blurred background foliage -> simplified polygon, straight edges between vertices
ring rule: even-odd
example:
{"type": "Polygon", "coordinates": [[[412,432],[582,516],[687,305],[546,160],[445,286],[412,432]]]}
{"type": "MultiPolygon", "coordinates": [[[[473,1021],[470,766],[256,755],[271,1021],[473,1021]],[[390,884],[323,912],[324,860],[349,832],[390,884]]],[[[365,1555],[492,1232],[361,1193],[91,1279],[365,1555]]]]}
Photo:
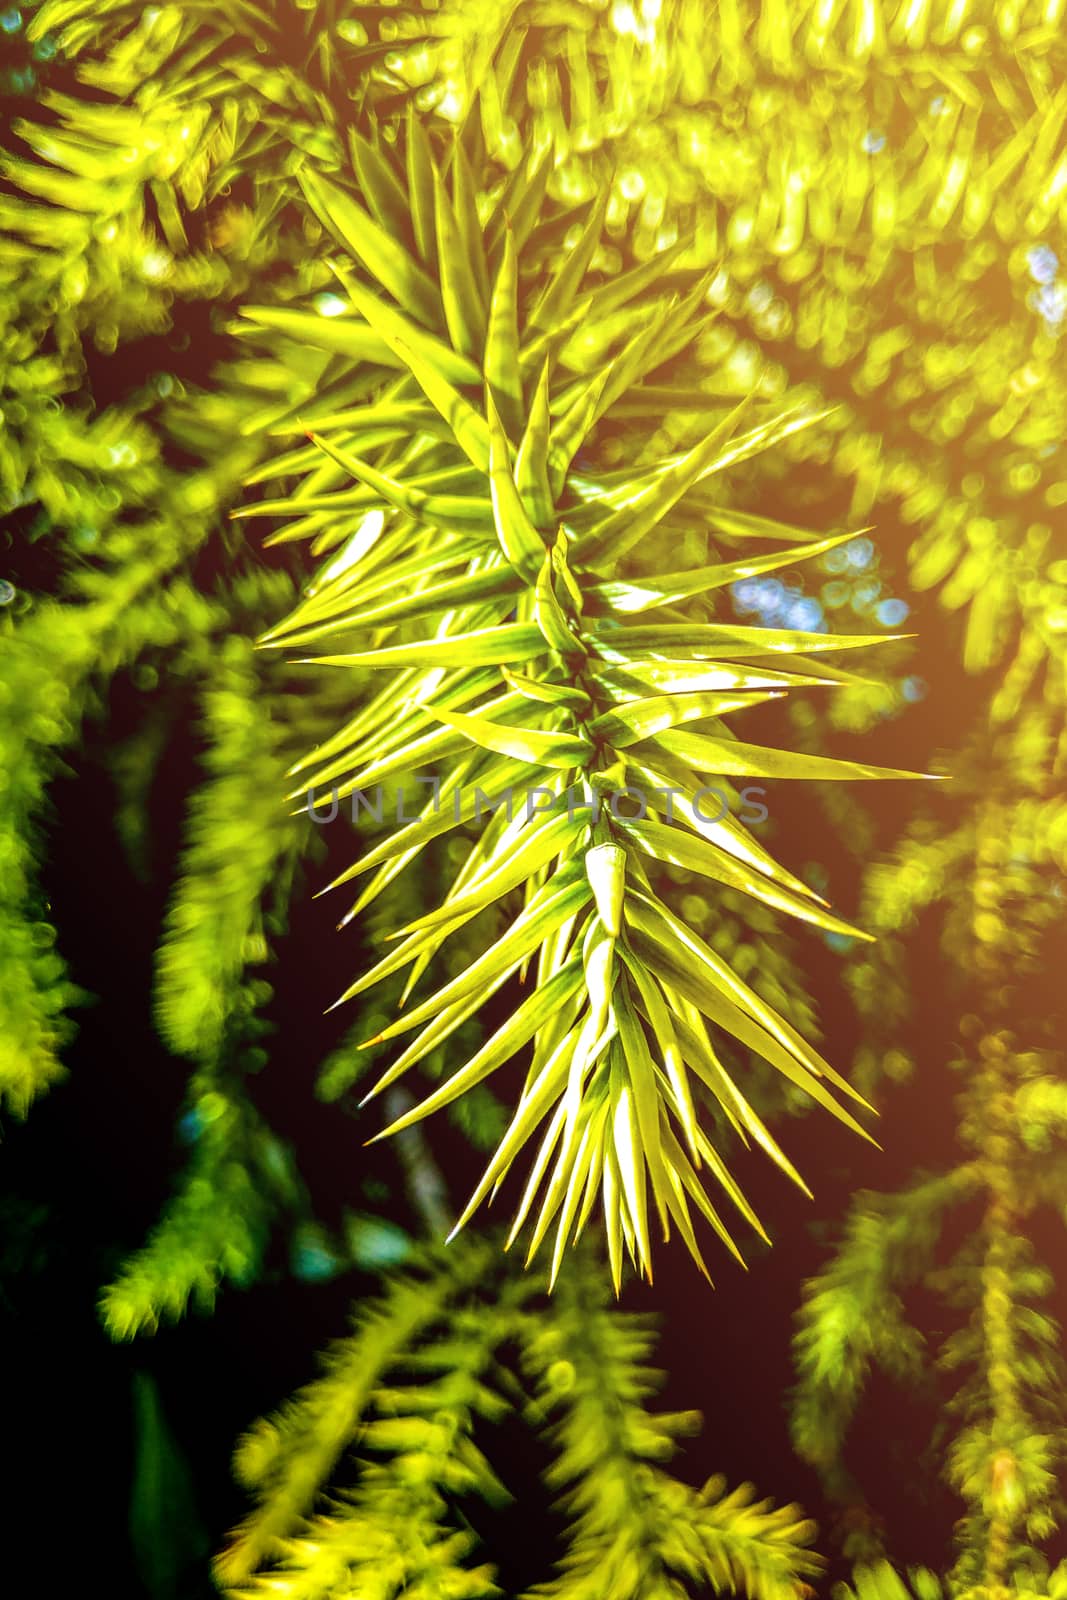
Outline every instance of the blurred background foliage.
{"type": "MultiPolygon", "coordinates": [[[[748,1505],[713,1479],[701,1496],[658,1464],[689,1424],[646,1409],[648,1336],[633,1310],[661,1309],[668,1398],[708,1414],[714,1459],[687,1445],[687,1477],[724,1467],[817,1514],[830,1573],[872,1597],[1064,1592],[1061,1228],[1067,1219],[1063,1021],[1067,607],[1064,329],[1067,325],[1067,27],[1062,0],[693,0],[139,5],[51,0],[0,12],[0,92],[10,113],[0,155],[0,704],[0,1083],[9,1167],[0,1294],[30,1386],[27,1515],[64,1467],[79,1402],[130,1515],[86,1489],[86,1530],[118,1593],[208,1594],[207,1557],[245,1508],[224,1480],[229,1437],[307,1378],[309,1348],[334,1334],[353,1294],[358,1321],[319,1381],[241,1445],[237,1475],[258,1505],[216,1568],[221,1582],[301,1595],[455,1594],[669,1595],[711,1586],[782,1596],[819,1581],[801,1515],[748,1505]],[[952,782],[876,795],[819,783],[768,801],[775,852],[879,941],[793,930],[733,891],[685,895],[684,917],[808,1038],[818,1036],[882,1113],[881,1154],[808,1124],[786,1130],[818,1197],[804,1212],[761,1176],[774,1251],[706,1298],[683,1264],[615,1310],[600,1299],[601,1264],[576,1262],[551,1301],[479,1244],[442,1259],[420,1241],[443,1236],[502,1118],[493,1093],[450,1107],[451,1123],[366,1152],[355,1101],[395,995],[372,1001],[357,1020],[321,1016],[382,929],[372,916],[339,936],[314,892],[347,864],[346,840],[282,806],[289,767],[345,720],[353,679],[289,664],[251,642],[292,610],[310,573],[303,547],[228,514],[261,498],[323,395],[337,412],[366,398],[300,170],[316,170],[366,196],[375,139],[393,148],[413,117],[439,152],[458,126],[479,142],[479,195],[521,200],[536,156],[546,180],[531,243],[550,267],[598,196],[603,230],[588,270],[608,279],[668,251],[671,268],[707,269],[712,323],[692,353],[694,387],[724,408],[746,394],[828,414],[728,475],[735,509],[813,528],[870,528],[787,577],[746,578],[730,591],[734,620],[827,633],[915,631],[881,650],[864,683],[759,713],[773,741],[949,774],[952,782]],[[794,1372],[785,1347],[798,1304],[794,1372]]],[[[745,1063],[761,1115],[799,1117],[808,1102],[745,1063]]],[[[631,466],[624,416],[597,440],[603,459],[631,466]]],[[[688,422],[666,405],[649,451],[677,448],[688,422]]],[[[398,885],[384,916],[417,915],[428,890],[398,885]]]]}

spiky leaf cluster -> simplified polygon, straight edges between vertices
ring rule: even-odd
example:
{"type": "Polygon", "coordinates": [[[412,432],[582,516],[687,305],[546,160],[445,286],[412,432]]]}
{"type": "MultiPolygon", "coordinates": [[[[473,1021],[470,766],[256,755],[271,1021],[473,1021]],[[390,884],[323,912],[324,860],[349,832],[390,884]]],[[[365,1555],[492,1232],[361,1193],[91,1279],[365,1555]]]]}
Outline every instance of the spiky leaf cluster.
{"type": "Polygon", "coordinates": [[[481,1082],[532,1041],[533,1053],[516,1111],[462,1223],[545,1123],[515,1227],[534,1215],[531,1255],[555,1223],[554,1275],[567,1242],[601,1200],[616,1284],[625,1248],[650,1271],[649,1212],[679,1230],[699,1262],[690,1204],[736,1249],[698,1174],[704,1168],[750,1224],[759,1224],[696,1116],[694,1082],[711,1093],[734,1126],[797,1176],[719,1057],[718,1038],[737,1040],[855,1128],[856,1122],[827,1089],[849,1086],[658,894],[656,869],[677,865],[823,928],[852,933],[732,815],[708,822],[699,802],[711,775],[729,791],[738,780],[904,776],[864,764],[770,750],[735,740],[721,719],[796,688],[850,680],[816,658],[873,642],[859,637],[742,627],[723,619],[715,598],[732,583],[840,545],[728,511],[717,501],[715,477],[806,424],[803,415],[750,416],[747,401],[724,414],[684,387],[686,357],[708,323],[706,279],[669,275],[670,255],[608,280],[594,270],[604,223],[603,202],[558,221],[544,201],[548,158],[534,159],[488,204],[473,173],[480,149],[477,126],[435,149],[412,117],[401,150],[364,142],[356,148],[363,198],[308,168],[300,176],[310,206],[342,253],[331,258],[342,306],[325,326],[309,311],[252,311],[257,324],[328,344],[338,353],[335,384],[306,410],[309,442],[274,465],[298,484],[287,496],[250,503],[246,513],[286,518],[275,540],[309,539],[327,559],[299,606],[263,643],[315,651],[315,664],[389,671],[385,687],[300,768],[301,788],[361,798],[371,786],[432,769],[435,787],[415,820],[384,837],[336,882],[372,874],[350,913],[357,914],[434,839],[476,818],[486,798],[496,809],[438,906],[396,933],[400,943],[342,996],[348,1000],[407,967],[412,988],[444,941],[500,900],[522,891],[522,908],[464,972],[406,1011],[378,1039],[421,1029],[378,1085],[392,1083],[520,972],[535,971],[537,987],[444,1086],[393,1126],[406,1126],[481,1082]],[[704,534],[704,560],[674,573],[642,569],[641,548],[699,547],[708,523],[744,552],[727,561],[704,534]],[[665,409],[681,413],[692,444],[666,451],[654,421],[665,409]],[[354,405],[363,359],[388,369],[371,396],[354,405]],[[545,276],[544,251],[568,232],[572,247],[545,276]],[[634,465],[614,467],[624,422],[634,465]],[[641,798],[636,817],[616,803],[628,787],[641,798]],[[759,550],[775,534],[787,548],[759,550]]]}
{"type": "Polygon", "coordinates": [[[332,1348],[321,1374],[277,1416],[255,1425],[238,1447],[235,1470],[259,1501],[216,1566],[226,1594],[310,1597],[479,1596],[500,1593],[462,1509],[472,1495],[499,1506],[511,1497],[480,1443],[486,1425],[516,1414],[535,1430],[553,1458],[547,1488],[561,1497],[566,1549],[555,1576],[546,1550],[543,1579],[528,1594],[606,1600],[666,1600],[684,1593],[735,1592],[760,1600],[796,1600],[821,1564],[808,1547],[812,1529],[793,1507],[756,1501],[749,1485],[727,1494],[720,1479],[695,1492],[666,1466],[677,1438],[700,1423],[695,1414],[659,1414],[648,1408],[659,1377],[647,1365],[652,1336],[646,1320],[611,1308],[588,1272],[565,1270],[550,1304],[537,1303],[531,1278],[498,1278],[491,1245],[463,1241],[444,1256],[429,1253],[356,1314],[354,1331],[332,1348]]]}
{"type": "MultiPolygon", "coordinates": [[[[1062,478],[1063,33],[1061,4],[730,4],[488,4],[154,7],[51,0],[32,24],[33,43],[61,40],[42,98],[8,136],[0,250],[4,508],[21,506],[63,563],[62,604],[37,605],[4,640],[6,812],[0,914],[5,1024],[0,1083],[17,1112],[56,1078],[71,997],[33,873],[45,788],[99,686],[116,667],[196,679],[212,705],[213,653],[222,634],[270,627],[288,601],[285,584],[257,586],[252,605],[230,603],[240,539],[220,534],[238,479],[310,425],[365,472],[355,478],[328,452],[261,466],[260,484],[315,462],[289,532],[340,563],[337,608],[390,604],[379,584],[407,526],[416,563],[434,546],[447,582],[513,564],[498,540],[491,472],[472,462],[410,366],[333,277],[297,172],[357,198],[364,249],[377,222],[452,298],[429,317],[386,289],[385,300],[469,366],[451,384],[488,431],[483,337],[504,256],[487,234],[533,175],[542,192],[516,260],[516,343],[525,350],[539,292],[590,232],[589,195],[604,194],[603,225],[546,377],[551,425],[632,334],[621,313],[599,328],[584,295],[652,262],[647,311],[707,265],[717,320],[601,414],[535,529],[549,555],[576,512],[594,518],[613,489],[684,455],[742,392],[833,412],[730,469],[729,494],[758,513],[771,493],[808,510],[796,520],[837,527],[878,519],[884,578],[909,567],[915,592],[937,592],[949,638],[1001,737],[979,732],[953,767],[976,806],[947,824],[935,804],[889,862],[874,862],[862,925],[890,936],[849,964],[869,1043],[896,1066],[918,915],[944,918],[942,952],[967,972],[960,1010],[984,1017],[964,1066],[964,1162],[933,1189],[973,1179],[990,1204],[951,1286],[955,1313],[975,1319],[956,1347],[965,1445],[952,1457],[972,1575],[1030,1571],[1057,1434],[1033,1394],[1048,1381],[1048,1321],[1030,1299],[1042,1286],[1020,1247],[1038,1204],[1063,1208],[1062,1073],[1039,980],[1063,902],[1062,679],[1067,572],[1057,544],[1062,478]],[[149,394],[132,375],[115,406],[93,389],[194,306],[212,304],[212,389],[164,372],[149,394]],[[433,171],[418,240],[405,121],[412,103],[457,232],[475,210],[486,270],[473,292],[439,260],[433,171]],[[447,564],[455,534],[377,492],[367,467],[405,488],[442,465],[468,473],[442,490],[482,501],[469,567],[447,564]],[[1035,1022],[989,1071],[1006,1006],[1035,1022]],[[204,549],[223,589],[207,602],[189,568],[204,549]],[[472,183],[451,173],[451,131],[470,112],[462,140],[472,183]],[[407,460],[413,403],[424,454],[407,460]]],[[[822,1365],[808,1411],[837,1444],[868,1365],[918,1352],[904,1304],[932,1226],[918,1189],[864,1203],[807,1310],[822,1365]]],[[[739,859],[681,817],[617,818],[607,809],[608,848],[626,852],[625,918],[651,892],[776,1014],[810,1039],[815,1022],[780,939],[757,975],[734,927],[745,899],[768,939],[775,873],[744,859],[761,894],[715,878],[699,916],[681,882],[695,841],[721,874],[739,859]]],[[[616,570],[583,566],[568,534],[548,576],[568,634],[588,644],[630,584],[738,559],[758,530],[785,541],[791,532],[730,513],[702,479],[616,570]]],[[[250,988],[232,937],[257,925],[264,859],[253,849],[220,903],[227,875],[204,848],[190,851],[174,907],[239,910],[170,934],[170,1002],[189,1042],[205,951],[221,981],[207,987],[231,1032],[250,988]]],[[[398,870],[371,908],[382,931],[402,898],[409,923],[425,916],[409,885],[438,875],[435,849],[451,847],[460,897],[518,843],[499,818],[472,848],[465,822],[425,846],[405,884],[400,852],[367,869],[398,870]]],[[[747,1042],[712,1019],[719,1100],[679,1044],[703,1136],[742,1121],[729,1082],[763,1118],[747,1042]]],[[[244,1114],[195,1155],[189,1281],[213,1286],[229,1245],[213,1197],[244,1114]]],[[[878,686],[845,683],[828,718],[814,710],[832,674],[809,659],[794,697],[796,750],[820,755],[825,724],[874,729],[890,701],[878,686]]],[[[660,1107],[699,1179],[667,1060],[627,964],[625,919],[611,961],[650,1053],[660,1107]]],[[[433,965],[451,980],[484,956],[512,920],[522,881],[450,934],[433,965]]],[[[370,667],[334,674],[353,726],[322,759],[374,758],[380,725],[367,713],[370,667]]],[[[845,785],[826,785],[831,823],[857,860],[874,854],[876,831],[845,785]]],[[[330,636],[351,653],[424,641],[433,611],[330,636]]],[[[501,718],[513,731],[583,739],[591,712],[562,698],[555,709],[501,718]]],[[[679,600],[670,623],[725,620],[733,587],[679,600]]],[[[418,1064],[467,1059],[480,1045],[476,1010],[418,1064]]],[[[557,811],[527,821],[586,822],[587,793],[557,768],[557,811]]],[[[564,641],[511,676],[570,685],[564,641]]],[[[428,695],[436,713],[478,714],[504,680],[495,666],[467,702],[428,695]]],[[[213,783],[197,813],[240,838],[226,784],[213,783]]],[[[137,1318],[148,1327],[167,1306],[163,1250],[137,1318]]],[[[479,775],[501,752],[459,741],[443,759],[479,775]]],[[[515,469],[527,424],[492,392],[515,469]]],[[[491,1001],[494,1027],[523,994],[508,977],[491,1001]]],[[[402,964],[376,990],[379,1013],[404,992],[402,964]]],[[[333,1084],[355,1081],[351,1041],[330,1062],[333,1084]]],[[[600,1147],[568,1114],[574,1160],[600,1147]]],[[[575,859],[605,842],[576,828],[564,841],[575,859]]],[[[146,744],[121,758],[143,796],[146,744]]],[[[373,293],[381,282],[358,251],[348,273],[373,293]]],[[[293,721],[320,692],[306,667],[293,721]]],[[[592,719],[620,712],[598,686],[592,719]]],[[[847,549],[811,553],[820,575],[847,549]]],[[[795,1103],[808,1098],[803,1074],[786,1085],[795,1103]]],[[[601,917],[595,884],[580,917],[601,917]]]]}

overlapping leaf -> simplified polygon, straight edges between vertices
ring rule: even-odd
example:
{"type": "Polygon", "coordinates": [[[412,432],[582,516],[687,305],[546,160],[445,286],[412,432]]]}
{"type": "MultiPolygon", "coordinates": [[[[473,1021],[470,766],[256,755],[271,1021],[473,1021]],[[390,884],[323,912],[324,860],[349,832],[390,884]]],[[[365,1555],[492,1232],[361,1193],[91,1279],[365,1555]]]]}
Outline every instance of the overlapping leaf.
{"type": "Polygon", "coordinates": [[[700,1116],[706,1103],[798,1184],[800,1179],[726,1066],[731,1050],[752,1051],[849,1127],[864,1132],[843,1101],[860,1098],[788,1022],[680,920],[661,896],[666,867],[677,866],[831,932],[857,934],[765,849],[731,810],[712,817],[699,797],[749,777],[853,779],[910,775],[738,742],[720,720],[796,688],[853,681],[816,658],[874,640],[737,626],[715,614],[715,595],[737,579],[827,551],[850,534],[821,539],[715,508],[716,481],[733,465],[807,425],[811,416],[712,404],[696,444],[654,457],[640,434],[641,397],[671,386],[708,318],[702,280],[638,269],[612,281],[596,271],[604,207],[587,207],[573,249],[547,281],[527,264],[524,245],[544,193],[536,164],[511,197],[479,210],[472,188],[470,127],[443,148],[410,127],[395,161],[358,151],[363,199],[309,172],[302,181],[315,214],[343,251],[332,263],[351,307],[330,339],[408,373],[318,430],[280,465],[293,489],[260,509],[293,520],[276,537],[310,538],[335,553],[290,618],[264,641],[326,663],[384,674],[346,729],[299,768],[300,792],[327,784],[354,796],[381,782],[426,783],[415,818],[378,839],[337,882],[362,881],[352,916],[439,839],[456,833],[468,848],[444,902],[396,933],[380,960],[342,998],[406,970],[414,999],[374,1042],[415,1034],[369,1097],[417,1064],[494,994],[535,978],[474,1056],[387,1132],[420,1120],[522,1054],[527,1072],[507,1129],[457,1227],[531,1154],[511,1237],[529,1222],[531,1258],[551,1232],[553,1279],[568,1244],[601,1209],[616,1286],[626,1253],[650,1276],[653,1233],[677,1230],[703,1270],[695,1223],[699,1216],[736,1256],[738,1247],[712,1196],[750,1227],[761,1227],[700,1116]],[[432,986],[438,951],[495,906],[507,917],[463,970],[432,986]],[[644,543],[666,531],[705,536],[706,560],[666,575],[642,562],[644,543]],[[636,466],[620,470],[599,446],[625,418],[636,466]],[[386,230],[406,194],[412,227],[386,230]],[[641,814],[628,816],[619,799],[628,788],[641,814]],[[395,441],[374,438],[383,421],[399,430],[395,441]],[[778,549],[751,549],[773,531],[778,549]]]}

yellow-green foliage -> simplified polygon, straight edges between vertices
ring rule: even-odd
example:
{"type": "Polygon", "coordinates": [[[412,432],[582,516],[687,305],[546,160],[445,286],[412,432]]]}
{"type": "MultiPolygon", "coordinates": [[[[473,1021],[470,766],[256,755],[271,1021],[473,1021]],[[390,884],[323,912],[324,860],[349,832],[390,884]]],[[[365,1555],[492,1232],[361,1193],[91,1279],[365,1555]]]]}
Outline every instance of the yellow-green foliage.
{"type": "Polygon", "coordinates": [[[216,1567],[226,1594],[390,1600],[399,1594],[481,1596],[500,1592],[449,1504],[449,1495],[474,1493],[497,1505],[510,1496],[471,1435],[477,1418],[499,1421],[516,1410],[553,1452],[549,1482],[567,1522],[567,1551],[560,1569],[533,1592],[575,1600],[665,1600],[690,1584],[772,1600],[795,1600],[821,1563],[807,1547],[813,1530],[796,1509],[755,1501],[749,1486],[728,1494],[718,1478],[694,1492],[665,1467],[676,1438],[700,1423],[695,1414],[661,1415],[646,1407],[658,1377],[646,1364],[652,1339],[646,1320],[609,1307],[587,1260],[563,1273],[551,1303],[540,1304],[532,1280],[498,1275],[491,1246],[463,1241],[445,1255],[426,1254],[412,1274],[393,1280],[381,1301],[360,1306],[353,1333],[330,1350],[323,1373],[278,1416],[258,1424],[238,1446],[234,1470],[259,1501],[216,1567]],[[351,1485],[310,1516],[311,1501],[335,1475],[351,1485]],[[519,1349],[522,1382],[507,1362],[511,1346],[519,1349]]]}
{"type": "Polygon", "coordinates": [[[156,1330],[161,1322],[178,1320],[190,1305],[201,1312],[210,1311],[223,1281],[248,1286],[260,1270],[272,1223],[281,1211],[294,1209],[300,1187],[290,1158],[235,1085],[229,1087],[214,1074],[202,1073],[193,1078],[181,1127],[186,1138],[196,1148],[147,1243],[124,1262],[120,1274],[102,1293],[100,1310],[109,1333],[117,1340],[156,1330]]]}
{"type": "MultiPolygon", "coordinates": [[[[366,839],[353,911],[383,961],[356,976],[382,1087],[416,1064],[437,1081],[400,1124],[446,1104],[493,1150],[482,1199],[548,1122],[519,1211],[537,1245],[552,1228],[559,1294],[523,1347],[557,1426],[573,1518],[572,1561],[550,1593],[660,1596],[696,1580],[777,1596],[811,1574],[786,1515],[677,1485],[644,1457],[672,1432],[648,1422],[629,1389],[635,1335],[569,1288],[566,1249],[598,1209],[617,1286],[627,1253],[650,1271],[652,1232],[674,1226],[699,1260],[692,1206],[736,1249],[704,1186],[760,1228],[730,1169],[746,1138],[795,1178],[769,1127],[773,1109],[878,1094],[913,1069],[898,1040],[915,983],[935,982],[961,1024],[960,1160],[890,1196],[863,1194],[802,1309],[797,1444],[852,1501],[841,1449],[872,1365],[912,1375],[924,1353],[906,1315],[909,1284],[943,1291],[961,1327],[933,1354],[958,1380],[946,1471],[965,1508],[950,1595],[1061,1594],[1036,1551],[1064,1517],[1055,1484],[1065,1456],[1054,1329],[1028,1233],[1039,1208],[1064,1206],[1062,1054],[1040,983],[1063,910],[1067,562],[1063,559],[1065,70],[1063,1],[823,0],[455,0],[409,5],[45,2],[30,21],[31,42],[56,46],[36,104],[4,131],[0,207],[0,493],[56,555],[55,596],[16,595],[0,626],[0,1100],[19,1115],[59,1078],[72,994],[36,878],[50,780],[116,671],[191,684],[208,742],[158,959],[157,1017],[169,1046],[195,1061],[188,1106],[201,1136],[161,1226],[104,1297],[111,1331],[126,1336],[255,1273],[276,1212],[298,1206],[298,1187],[243,1082],[267,990],[260,971],[315,832],[290,815],[309,786],[401,785],[424,760],[454,786],[554,787],[558,807],[527,826],[419,826],[366,839]],[[935,595],[945,641],[975,690],[943,759],[952,805],[924,785],[899,790],[901,831],[890,851],[850,785],[820,785],[827,825],[866,872],[859,928],[837,920],[808,876],[778,863],[739,821],[704,830],[660,813],[591,830],[566,802],[621,783],[875,776],[874,762],[824,765],[909,705],[908,644],[889,641],[877,599],[907,575],[914,596],[935,595]],[[865,1027],[855,1086],[822,1061],[801,936],[832,943],[865,1027]],[[735,583],[800,560],[826,606],[819,632],[732,608],[735,583]],[[788,689],[792,753],[741,743],[721,719],[788,689]],[[176,371],[125,370],[126,355],[180,326],[195,349],[176,371]],[[525,1088],[503,1128],[484,1081],[533,1040],[525,1088]],[[849,533],[876,524],[866,598],[833,575],[849,533]],[[935,1272],[937,1229],[956,1201],[981,1215],[947,1275],[935,1272]],[[944,967],[915,976],[920,921],[936,916],[944,967]],[[855,674],[824,658],[853,634],[882,644],[855,674]],[[814,926],[784,940],[782,910],[814,926]],[[398,1058],[394,1036],[426,1025],[398,1058]],[[494,1038],[479,1019],[494,993],[494,1038]]],[[[443,1278],[404,1282],[246,1468],[263,1502],[224,1569],[237,1585],[267,1557],[276,1591],[302,1595],[487,1594],[493,1579],[447,1514],[448,1482],[492,1484],[468,1446],[485,1352],[443,1278]],[[433,1369],[440,1416],[422,1415],[414,1389],[378,1438],[389,1458],[309,1526],[303,1522],[393,1361],[443,1308],[467,1341],[433,1369]]],[[[131,831],[155,746],[148,738],[117,753],[131,831]]],[[[338,1099],[361,1077],[356,1029],[324,1064],[319,1093],[338,1099]]],[[[902,1600],[904,1582],[885,1564],[856,1575],[859,1600],[902,1600]]],[[[511,1330],[528,1289],[507,1278],[492,1311],[511,1330]]]]}

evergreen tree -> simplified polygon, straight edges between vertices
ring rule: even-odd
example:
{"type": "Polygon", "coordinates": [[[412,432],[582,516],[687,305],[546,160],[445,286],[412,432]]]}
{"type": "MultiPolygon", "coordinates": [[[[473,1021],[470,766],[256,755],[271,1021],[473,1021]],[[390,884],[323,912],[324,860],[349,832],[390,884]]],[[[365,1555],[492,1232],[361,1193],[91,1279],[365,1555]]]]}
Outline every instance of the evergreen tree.
{"type": "MultiPolygon", "coordinates": [[[[188,1166],[155,1232],[101,1296],[106,1326],[127,1339],[258,1276],[278,1227],[297,1227],[334,1261],[390,1253],[383,1219],[363,1216],[341,1242],[310,1218],[302,1173],[257,1102],[254,1076],[269,1051],[267,961],[305,892],[349,884],[361,963],[317,1092],[350,1108],[374,1064],[359,1136],[392,1134],[415,1209],[433,1239],[471,1222],[447,1252],[420,1245],[329,1357],[322,1377],[241,1444],[236,1470],[257,1504],[216,1567],[226,1590],[313,1596],[495,1593],[471,1506],[504,1504],[484,1427],[513,1413],[552,1449],[567,1554],[539,1593],[624,1600],[716,1589],[794,1596],[819,1569],[802,1516],[712,1483],[697,1493],[660,1465],[689,1419],[649,1413],[648,1330],[609,1299],[675,1230],[703,1272],[702,1231],[739,1257],[746,1233],[774,1237],[739,1183],[746,1144],[808,1189],[770,1124],[813,1103],[870,1140],[870,1110],[912,1066],[899,1044],[911,997],[931,986],[960,1019],[959,1162],[894,1195],[863,1192],[800,1312],[795,1443],[853,1515],[850,1557],[886,1557],[844,1455],[870,1367],[911,1380],[924,1360],[905,1294],[922,1283],[957,1315],[935,1358],[956,1385],[944,1467],[964,1506],[948,1594],[1061,1593],[1044,1556],[1064,1520],[1060,1345],[1031,1219],[1065,1207],[1059,1007],[1048,991],[1062,932],[1065,563],[1055,529],[1066,399],[1058,342],[1067,311],[1057,252],[1065,183],[1062,6],[679,0],[200,6],[47,1],[0,19],[17,49],[6,92],[22,102],[2,153],[0,483],[17,551],[4,586],[0,1098],[17,1117],[59,1086],[77,1000],[37,877],[48,787],[119,674],[149,691],[141,727],[113,751],[119,823],[135,861],[150,831],[152,786],[174,719],[192,716],[204,755],[156,963],[155,1014],[166,1047],[188,1063],[188,1166]],[[903,635],[905,588],[938,592],[963,711],[935,765],[950,784],[902,784],[877,812],[852,780],[914,777],[885,759],[924,688],[903,635]],[[812,786],[822,836],[864,869],[856,921],[837,915],[771,801],[772,854],[750,804],[812,786]],[[822,1054],[804,938],[839,953],[866,1041],[851,1078],[822,1054]],[[458,1218],[432,1152],[439,1109],[485,1157],[485,1172],[458,1218]],[[329,815],[356,807],[360,850],[338,867],[329,815]],[[471,1216],[502,1188],[514,1211],[506,1240],[471,1216]],[[511,1270],[499,1252],[524,1230],[528,1263],[552,1235],[541,1275],[511,1270]],[[915,927],[936,918],[940,973],[921,972],[915,927]],[[759,742],[734,732],[747,708],[759,742]]],[[[885,1560],[856,1574],[860,1599],[908,1592],[885,1560]]]]}

